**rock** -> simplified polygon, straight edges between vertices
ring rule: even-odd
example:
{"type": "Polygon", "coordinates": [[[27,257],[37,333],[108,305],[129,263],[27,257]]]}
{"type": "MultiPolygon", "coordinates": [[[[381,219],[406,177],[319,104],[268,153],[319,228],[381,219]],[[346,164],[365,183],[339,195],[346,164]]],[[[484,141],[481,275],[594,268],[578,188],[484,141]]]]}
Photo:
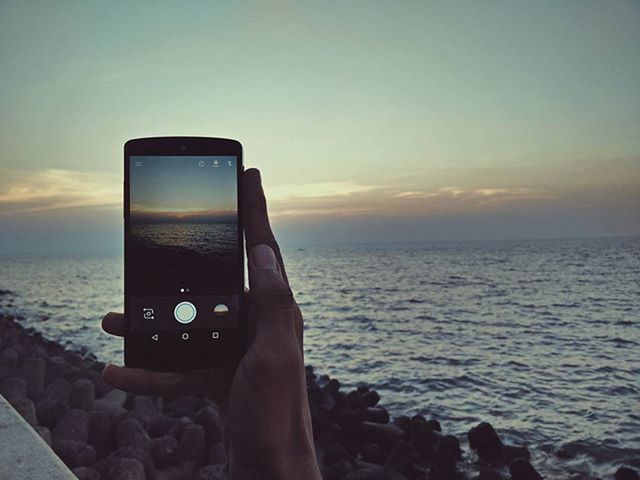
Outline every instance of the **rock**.
{"type": "Polygon", "coordinates": [[[146,480],[144,468],[143,464],[139,461],[133,458],[110,457],[104,464],[102,468],[102,478],[112,480],[146,480]]]}
{"type": "Polygon", "coordinates": [[[227,480],[227,476],[225,472],[226,465],[220,464],[222,465],[208,465],[200,469],[196,475],[194,480],[227,480]]]}
{"type": "Polygon", "coordinates": [[[157,474],[151,455],[147,450],[134,446],[128,446],[119,448],[109,456],[113,458],[132,458],[138,460],[143,466],[145,473],[146,479],[155,479],[157,474]]]}
{"type": "Polygon", "coordinates": [[[82,466],[90,466],[95,462],[96,458],[95,450],[89,445],[84,442],[66,439],[56,439],[55,435],[52,444],[53,449],[55,452],[69,468],[74,468],[82,466]]]}
{"type": "Polygon", "coordinates": [[[527,460],[522,458],[518,458],[509,465],[509,471],[510,471],[512,480],[542,480],[542,477],[527,460]]]}
{"type": "Polygon", "coordinates": [[[5,377],[0,384],[0,394],[5,397],[6,400],[13,405],[18,402],[26,398],[28,386],[26,382],[23,378],[15,377],[5,377]]]}
{"type": "Polygon", "coordinates": [[[100,474],[94,469],[90,467],[77,467],[72,470],[72,473],[80,480],[100,480],[100,474]]]}
{"type": "Polygon", "coordinates": [[[323,480],[339,480],[345,478],[346,475],[354,469],[353,465],[349,462],[345,461],[341,461],[334,464],[330,466],[326,467],[322,470],[322,476],[323,480]]]}
{"type": "Polygon", "coordinates": [[[147,396],[135,396],[132,401],[133,411],[141,422],[144,427],[148,429],[153,419],[161,415],[156,408],[151,397],[147,396]]]}
{"type": "Polygon", "coordinates": [[[222,426],[220,416],[217,410],[210,406],[205,406],[198,411],[194,418],[195,423],[200,425],[205,429],[206,443],[208,444],[212,444],[222,440],[222,426]]]}
{"type": "Polygon", "coordinates": [[[167,430],[167,434],[174,436],[176,438],[181,438],[182,431],[186,426],[193,425],[193,421],[188,417],[180,417],[179,419],[175,420],[173,425],[167,430]]]}
{"type": "Polygon", "coordinates": [[[318,436],[314,444],[319,448],[324,448],[328,445],[334,441],[339,438],[342,432],[342,428],[338,424],[334,423],[328,423],[318,436]]]}
{"type": "Polygon", "coordinates": [[[86,379],[79,379],[74,381],[72,385],[73,389],[69,403],[71,407],[89,411],[93,409],[95,398],[95,387],[93,381],[86,379]]]}
{"type": "Polygon", "coordinates": [[[325,450],[325,456],[324,458],[327,465],[331,465],[340,461],[346,461],[350,463],[355,466],[355,459],[353,455],[346,450],[344,446],[339,443],[331,443],[325,450]]]}
{"type": "Polygon", "coordinates": [[[519,446],[505,445],[505,453],[507,460],[509,463],[518,458],[523,458],[529,461],[530,457],[530,451],[525,447],[519,446]]]}
{"type": "Polygon", "coordinates": [[[429,428],[433,431],[442,432],[441,426],[438,420],[432,419],[429,420],[425,422],[428,428],[429,428]]]}
{"type": "Polygon", "coordinates": [[[93,411],[89,413],[89,422],[88,443],[93,446],[96,451],[99,455],[107,454],[113,448],[114,440],[115,427],[110,418],[110,415],[104,412],[93,411]]]}
{"type": "Polygon", "coordinates": [[[206,450],[205,432],[203,427],[200,425],[189,425],[184,428],[181,436],[178,457],[184,460],[189,460],[204,461],[206,450]]]}
{"type": "Polygon", "coordinates": [[[46,427],[41,425],[36,425],[34,428],[36,431],[45,442],[47,445],[51,446],[51,440],[52,442],[50,430],[46,427]]]}
{"type": "Polygon", "coordinates": [[[438,433],[425,421],[413,418],[410,423],[408,430],[408,437],[418,454],[427,459],[431,459],[434,454],[436,445],[438,441],[438,433]]]}
{"type": "Polygon", "coordinates": [[[208,463],[213,464],[227,464],[227,455],[224,443],[220,441],[220,442],[215,443],[209,447],[208,454],[208,463]]]}
{"type": "Polygon", "coordinates": [[[412,446],[408,441],[400,440],[396,444],[386,461],[384,465],[384,471],[388,473],[393,472],[400,473],[411,460],[413,456],[413,450],[412,446]]]}
{"type": "Polygon", "coordinates": [[[149,443],[149,450],[155,465],[161,467],[173,462],[177,458],[177,454],[179,447],[178,441],[172,435],[166,435],[156,438],[152,438],[149,443]]]}
{"type": "Polygon", "coordinates": [[[168,430],[176,424],[179,420],[163,415],[159,415],[151,420],[150,424],[147,430],[152,437],[155,437],[163,435],[168,432],[168,430]]]}
{"type": "Polygon", "coordinates": [[[128,396],[125,391],[114,389],[95,401],[94,406],[95,410],[104,412],[109,414],[116,419],[120,415],[127,412],[123,408],[128,396]]]}
{"type": "Polygon", "coordinates": [[[389,423],[389,418],[390,420],[389,414],[384,407],[369,407],[365,409],[366,419],[368,421],[376,423],[385,424],[389,423]]]}
{"type": "Polygon", "coordinates": [[[73,440],[81,442],[86,442],[88,438],[89,422],[89,417],[86,411],[75,409],[71,409],[64,414],[52,432],[55,439],[64,439],[73,440]]]}
{"type": "Polygon", "coordinates": [[[46,376],[45,381],[49,383],[55,379],[64,377],[70,371],[71,367],[63,357],[56,355],[48,358],[46,366],[45,374],[46,376]]]}
{"type": "Polygon", "coordinates": [[[19,356],[17,351],[11,348],[5,348],[0,354],[0,380],[6,377],[13,375],[16,369],[19,360],[19,356]]]}
{"type": "Polygon", "coordinates": [[[484,422],[471,429],[468,433],[469,447],[476,451],[478,457],[492,465],[497,466],[501,465],[505,459],[504,445],[492,426],[488,423],[484,422]]]}
{"type": "Polygon", "coordinates": [[[197,397],[187,396],[172,400],[167,406],[167,409],[176,416],[184,416],[193,417],[196,412],[201,408],[209,404],[209,401],[197,397]]]}
{"type": "Polygon", "coordinates": [[[132,418],[128,418],[118,423],[116,430],[116,445],[119,447],[124,447],[131,446],[144,449],[148,448],[149,436],[140,423],[140,422],[132,418]]]}
{"type": "Polygon", "coordinates": [[[627,467],[622,466],[615,472],[614,479],[617,480],[640,480],[639,474],[634,469],[627,467]]]}
{"type": "Polygon", "coordinates": [[[22,368],[22,374],[28,385],[28,396],[33,400],[38,400],[43,393],[45,381],[45,367],[46,369],[45,359],[31,356],[25,359],[22,368]]]}
{"type": "Polygon", "coordinates": [[[365,408],[366,406],[361,394],[356,390],[355,390],[348,393],[346,398],[347,404],[350,408],[355,410],[365,408]]]}
{"type": "Polygon", "coordinates": [[[386,480],[389,478],[381,467],[374,466],[366,468],[363,469],[353,470],[346,474],[343,478],[343,480],[386,480]]]}
{"type": "Polygon", "coordinates": [[[69,381],[62,377],[58,377],[53,379],[47,386],[44,391],[44,398],[48,398],[54,400],[64,403],[68,403],[70,395],[72,391],[72,386],[69,381]]]}
{"type": "Polygon", "coordinates": [[[441,437],[437,447],[438,452],[446,452],[450,454],[456,461],[460,461],[462,458],[462,453],[458,439],[452,435],[446,435],[441,437]]]}
{"type": "Polygon", "coordinates": [[[46,398],[42,398],[36,405],[36,414],[38,423],[45,426],[50,429],[53,429],[66,412],[69,411],[69,407],[64,403],[59,401],[46,398]]]}
{"type": "Polygon", "coordinates": [[[490,469],[484,469],[479,472],[479,475],[473,480],[503,480],[503,478],[501,474],[496,470],[490,469]]]}
{"type": "Polygon", "coordinates": [[[452,454],[445,451],[441,451],[436,456],[429,474],[429,480],[453,480],[459,478],[459,474],[456,468],[456,461],[452,454]]]}
{"type": "Polygon", "coordinates": [[[397,426],[401,428],[406,432],[408,432],[410,424],[411,424],[411,420],[408,416],[404,415],[399,416],[394,418],[392,423],[397,426]]]}
{"type": "Polygon", "coordinates": [[[378,403],[380,399],[380,397],[378,393],[374,390],[370,390],[365,393],[363,393],[362,398],[364,405],[368,407],[375,407],[378,403]]]}
{"type": "Polygon", "coordinates": [[[34,403],[29,399],[22,399],[13,404],[16,411],[20,414],[27,423],[33,427],[37,425],[36,409],[34,403]]]}
{"type": "Polygon", "coordinates": [[[405,433],[402,429],[393,424],[381,424],[365,421],[360,424],[359,430],[361,438],[377,443],[383,446],[393,444],[403,437],[405,433]]]}

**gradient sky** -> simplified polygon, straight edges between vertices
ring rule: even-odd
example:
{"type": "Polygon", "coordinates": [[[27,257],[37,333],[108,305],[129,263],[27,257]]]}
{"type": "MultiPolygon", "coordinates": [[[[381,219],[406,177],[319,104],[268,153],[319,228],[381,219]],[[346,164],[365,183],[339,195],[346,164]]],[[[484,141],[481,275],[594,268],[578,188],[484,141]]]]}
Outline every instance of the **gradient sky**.
{"type": "Polygon", "coordinates": [[[118,3],[93,1],[66,3],[0,2],[0,251],[67,248],[121,248],[122,146],[128,138],[162,135],[198,135],[236,138],[244,144],[245,164],[261,168],[275,229],[285,243],[640,235],[640,3],[636,1],[467,1],[426,2],[152,2],[118,3]]]}

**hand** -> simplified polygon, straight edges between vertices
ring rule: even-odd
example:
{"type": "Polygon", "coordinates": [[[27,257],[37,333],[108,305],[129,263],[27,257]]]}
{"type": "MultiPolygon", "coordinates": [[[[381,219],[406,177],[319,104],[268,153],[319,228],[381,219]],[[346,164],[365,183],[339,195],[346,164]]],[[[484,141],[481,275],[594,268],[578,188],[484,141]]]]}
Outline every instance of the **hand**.
{"type": "MultiPolygon", "coordinates": [[[[136,394],[157,396],[206,395],[221,404],[225,428],[225,437],[232,479],[321,479],[315,456],[311,423],[307,398],[302,344],[303,326],[302,315],[290,289],[280,251],[270,226],[259,171],[251,168],[243,175],[243,218],[248,256],[250,291],[248,295],[250,344],[245,355],[238,365],[228,364],[215,369],[178,373],[166,373],[108,365],[103,372],[103,380],[113,387],[136,394]]],[[[123,314],[109,313],[103,319],[102,324],[104,331],[123,337],[125,320],[123,314]]]]}

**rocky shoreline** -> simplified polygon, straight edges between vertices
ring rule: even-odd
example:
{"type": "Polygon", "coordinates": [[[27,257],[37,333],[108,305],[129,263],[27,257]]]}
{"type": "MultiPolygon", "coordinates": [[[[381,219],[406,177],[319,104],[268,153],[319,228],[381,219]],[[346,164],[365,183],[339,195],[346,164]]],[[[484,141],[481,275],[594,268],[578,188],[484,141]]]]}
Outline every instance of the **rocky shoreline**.
{"type": "MultiPolygon", "coordinates": [[[[220,480],[227,479],[226,454],[222,439],[220,414],[216,405],[205,398],[188,397],[173,399],[131,395],[111,388],[102,382],[100,374],[105,365],[92,355],[83,355],[44,338],[40,333],[22,326],[19,318],[0,314],[0,392],[52,448],[80,480],[110,479],[119,480],[220,480]]],[[[325,480],[373,480],[377,479],[462,480],[469,477],[484,480],[538,480],[542,478],[529,461],[529,452],[526,447],[505,444],[490,424],[482,423],[468,431],[469,452],[463,452],[457,437],[444,434],[438,421],[418,415],[391,418],[375,390],[363,386],[345,393],[337,380],[315,374],[312,367],[307,367],[307,384],[318,459],[325,480]]],[[[622,466],[612,476],[617,480],[639,480],[638,472],[622,466]]]]}

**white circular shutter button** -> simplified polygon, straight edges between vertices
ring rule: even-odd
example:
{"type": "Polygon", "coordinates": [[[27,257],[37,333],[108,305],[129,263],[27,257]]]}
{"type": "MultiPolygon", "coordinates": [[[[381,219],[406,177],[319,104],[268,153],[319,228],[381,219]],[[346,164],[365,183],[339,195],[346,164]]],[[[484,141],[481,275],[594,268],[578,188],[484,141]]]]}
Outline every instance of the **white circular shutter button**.
{"type": "Polygon", "coordinates": [[[178,303],[174,309],[174,316],[177,321],[183,324],[187,324],[191,322],[195,319],[197,312],[195,306],[190,302],[185,301],[178,303]]]}

